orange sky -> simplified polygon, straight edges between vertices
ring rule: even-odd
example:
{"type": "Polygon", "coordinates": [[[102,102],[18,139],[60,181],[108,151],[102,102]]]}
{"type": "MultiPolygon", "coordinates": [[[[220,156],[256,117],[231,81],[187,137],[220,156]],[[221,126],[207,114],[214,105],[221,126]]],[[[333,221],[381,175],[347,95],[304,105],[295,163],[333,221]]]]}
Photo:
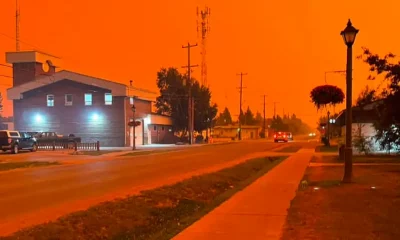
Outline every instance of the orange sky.
{"type": "MultiPolygon", "coordinates": [[[[211,31],[208,42],[208,79],[213,95],[213,100],[219,105],[221,111],[226,105],[234,115],[238,113],[239,94],[237,88],[240,79],[236,74],[241,71],[249,73],[244,78],[245,91],[243,96],[245,109],[249,105],[253,111],[262,111],[262,95],[267,94],[267,116],[273,115],[273,102],[277,101],[277,113],[287,112],[295,113],[314,127],[319,114],[310,102],[309,93],[312,88],[324,82],[324,71],[345,69],[345,46],[339,34],[350,17],[355,27],[361,29],[354,47],[354,56],[360,55],[362,46],[368,46],[372,51],[382,54],[390,51],[400,54],[400,34],[395,33],[398,28],[397,11],[400,7],[399,0],[388,0],[377,2],[372,0],[356,1],[337,0],[333,1],[310,0],[296,1],[269,1],[261,0],[241,1],[237,0],[225,1],[196,1],[170,0],[136,1],[60,0],[56,1],[44,0],[20,0],[21,12],[21,23],[20,32],[22,50],[31,50],[35,47],[63,58],[63,68],[128,84],[131,78],[138,87],[155,89],[156,72],[162,67],[174,66],[179,67],[186,64],[186,51],[180,47],[188,41],[194,44],[197,40],[196,25],[196,6],[206,4],[212,9],[211,22],[211,31]]],[[[0,9],[0,63],[5,63],[4,52],[15,50],[15,0],[3,0],[0,9]]],[[[379,82],[367,81],[368,67],[359,60],[354,60],[354,99],[366,84],[377,87],[379,82]]],[[[340,86],[345,92],[345,75],[328,74],[328,83],[340,86]]],[[[5,84],[11,83],[11,79],[0,77],[0,89],[6,99],[5,84]]],[[[192,64],[200,64],[200,47],[193,51],[192,64]]],[[[3,115],[12,115],[11,103],[6,100],[3,115]]],[[[11,69],[0,66],[0,75],[11,75],[11,69]]],[[[196,69],[194,75],[199,79],[200,69],[196,69]]],[[[338,106],[335,111],[341,110],[344,106],[338,106]]]]}

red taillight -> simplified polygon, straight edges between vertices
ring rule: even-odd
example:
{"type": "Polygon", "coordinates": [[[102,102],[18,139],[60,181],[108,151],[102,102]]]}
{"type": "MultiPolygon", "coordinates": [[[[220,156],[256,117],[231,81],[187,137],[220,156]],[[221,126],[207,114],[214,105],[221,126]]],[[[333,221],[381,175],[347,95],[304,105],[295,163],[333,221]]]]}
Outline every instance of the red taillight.
{"type": "Polygon", "coordinates": [[[274,138],[276,138],[276,134],[274,134],[274,138]]]}
{"type": "Polygon", "coordinates": [[[8,138],[8,143],[11,144],[12,143],[12,139],[10,138],[8,138]]]}

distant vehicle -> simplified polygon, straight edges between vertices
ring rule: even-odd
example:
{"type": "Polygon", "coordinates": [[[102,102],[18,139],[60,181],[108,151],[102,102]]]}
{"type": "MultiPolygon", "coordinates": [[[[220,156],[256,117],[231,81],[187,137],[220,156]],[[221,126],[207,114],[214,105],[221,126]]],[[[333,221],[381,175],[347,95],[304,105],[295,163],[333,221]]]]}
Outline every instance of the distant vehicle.
{"type": "Polygon", "coordinates": [[[309,137],[315,137],[316,135],[316,133],[309,133],[309,137]]]}
{"type": "Polygon", "coordinates": [[[25,132],[11,131],[7,131],[3,130],[1,131],[0,132],[0,149],[5,152],[5,151],[10,150],[13,154],[17,154],[20,150],[29,150],[33,152],[37,151],[38,147],[36,138],[33,137],[29,134],[25,132]]]}
{"type": "Polygon", "coordinates": [[[288,132],[276,132],[274,135],[274,142],[286,142],[291,141],[293,140],[293,136],[292,133],[288,132]]]}
{"type": "Polygon", "coordinates": [[[30,134],[34,134],[34,137],[37,138],[38,142],[76,142],[80,143],[81,142],[81,138],[77,137],[74,136],[76,135],[70,134],[67,136],[60,135],[55,132],[41,132],[37,133],[33,132],[30,134]]]}

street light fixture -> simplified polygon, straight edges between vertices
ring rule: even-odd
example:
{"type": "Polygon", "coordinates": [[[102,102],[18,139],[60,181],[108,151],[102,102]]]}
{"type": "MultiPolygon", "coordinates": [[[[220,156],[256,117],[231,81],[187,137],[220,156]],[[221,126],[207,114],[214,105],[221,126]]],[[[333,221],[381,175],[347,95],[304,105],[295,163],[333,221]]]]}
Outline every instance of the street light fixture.
{"type": "Polygon", "coordinates": [[[347,54],[346,77],[346,131],[345,154],[345,166],[344,173],[343,182],[348,183],[352,182],[352,47],[355,41],[357,34],[359,30],[353,27],[351,22],[349,18],[347,25],[347,27],[340,33],[347,47],[347,54]]]}
{"type": "Polygon", "coordinates": [[[135,145],[136,141],[135,131],[136,125],[135,116],[136,108],[134,104],[133,104],[131,108],[133,115],[133,143],[132,150],[135,150],[136,148],[136,143],[135,145]]]}

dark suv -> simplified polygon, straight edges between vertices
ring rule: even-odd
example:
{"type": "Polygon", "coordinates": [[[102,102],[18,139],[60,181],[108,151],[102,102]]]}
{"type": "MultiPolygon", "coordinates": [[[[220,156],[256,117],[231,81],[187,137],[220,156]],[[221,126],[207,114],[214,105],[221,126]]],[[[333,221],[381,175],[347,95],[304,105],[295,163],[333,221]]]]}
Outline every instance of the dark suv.
{"type": "Polygon", "coordinates": [[[38,148],[36,139],[29,134],[24,132],[12,131],[1,130],[0,133],[0,149],[5,152],[5,151],[10,150],[13,154],[17,154],[20,150],[29,150],[33,152],[37,151],[38,148]]]}

